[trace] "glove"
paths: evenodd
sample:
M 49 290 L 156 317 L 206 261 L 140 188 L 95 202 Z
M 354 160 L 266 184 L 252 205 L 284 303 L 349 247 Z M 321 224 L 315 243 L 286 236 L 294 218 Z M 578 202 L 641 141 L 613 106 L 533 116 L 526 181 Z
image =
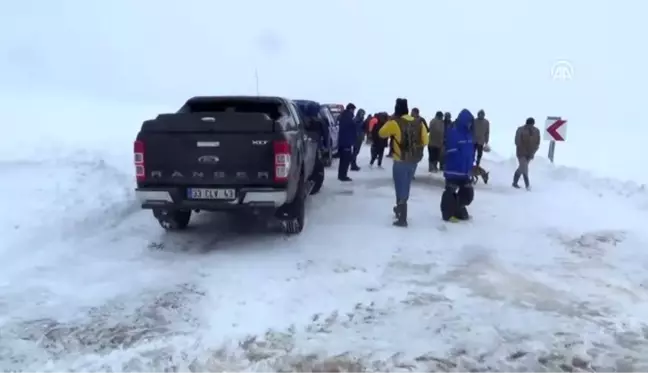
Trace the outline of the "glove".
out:
M 489 152 L 491 151 L 491 146 L 490 148 L 489 144 L 485 144 L 483 148 L 483 151 L 488 153 Z

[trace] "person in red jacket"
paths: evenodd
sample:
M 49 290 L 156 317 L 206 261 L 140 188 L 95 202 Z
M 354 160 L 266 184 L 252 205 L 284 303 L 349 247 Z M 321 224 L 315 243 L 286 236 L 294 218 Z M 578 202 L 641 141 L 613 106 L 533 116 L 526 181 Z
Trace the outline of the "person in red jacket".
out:
M 376 119 L 375 123 L 371 128 L 371 136 L 372 140 L 371 149 L 371 155 L 370 166 L 373 166 L 374 162 L 377 161 L 378 167 L 382 169 L 382 162 L 384 154 L 384 151 L 388 144 L 388 140 L 380 137 L 379 132 L 380 130 L 388 120 L 389 115 L 385 112 L 377 113 L 374 118 Z
M 373 139 L 372 135 L 372 131 L 378 121 L 378 115 L 381 113 L 378 113 L 372 116 L 370 115 L 371 118 L 368 120 L 367 129 L 367 142 L 368 144 L 372 143 Z

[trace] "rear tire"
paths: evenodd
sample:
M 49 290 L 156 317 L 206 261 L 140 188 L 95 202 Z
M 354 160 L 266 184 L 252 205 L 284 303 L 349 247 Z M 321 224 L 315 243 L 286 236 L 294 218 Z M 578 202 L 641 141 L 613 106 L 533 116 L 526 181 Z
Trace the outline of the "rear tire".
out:
M 284 216 L 280 217 L 281 227 L 283 233 L 291 235 L 299 234 L 303 231 L 305 220 L 306 181 L 302 176 L 295 199 L 286 206 Z
M 158 221 L 161 227 L 168 231 L 174 231 L 183 230 L 187 228 L 190 221 L 192 210 L 168 210 L 162 209 L 160 210 L 153 210 L 154 215 Z
M 319 158 L 316 162 L 313 173 L 308 180 L 314 183 L 309 195 L 314 195 L 320 192 L 322 186 L 325 179 L 325 165 Z
M 333 157 L 332 159 L 331 151 L 328 151 L 324 156 L 324 158 L 322 162 L 324 167 L 327 168 L 331 167 L 333 163 Z

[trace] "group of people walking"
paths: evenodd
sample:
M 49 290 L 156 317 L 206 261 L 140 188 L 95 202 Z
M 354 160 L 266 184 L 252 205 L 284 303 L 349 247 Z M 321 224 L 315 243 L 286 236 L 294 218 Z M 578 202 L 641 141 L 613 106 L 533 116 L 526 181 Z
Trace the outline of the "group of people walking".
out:
M 442 195 L 440 206 L 442 217 L 445 221 L 459 221 L 471 219 L 467 209 L 474 199 L 472 176 L 474 167 L 479 168 L 484 150 L 488 148 L 490 137 L 490 125 L 483 110 L 478 111 L 476 118 L 468 109 L 461 110 L 453 122 L 450 112 L 438 111 L 428 125 L 416 107 L 409 111 L 407 99 L 397 98 L 392 115 L 382 112 L 365 117 L 366 113 L 362 108 L 355 113 L 356 106 L 350 102 L 338 119 L 339 129 L 338 150 L 340 157 L 338 172 L 338 180 L 345 182 L 353 181 L 348 175 L 349 170 L 360 171 L 356 158 L 365 139 L 371 144 L 371 157 L 369 165 L 381 167 L 385 150 L 389 148 L 387 156 L 393 158 L 392 173 L 396 197 L 396 202 L 393 211 L 395 215 L 394 225 L 404 227 L 408 225 L 408 203 L 412 181 L 418 165 L 424 156 L 424 149 L 428 148 L 428 171 L 433 172 L 443 171 L 445 182 L 445 189 Z M 524 126 L 517 129 L 515 137 L 516 151 L 519 165 L 513 176 L 513 187 L 517 188 L 520 177 L 524 180 L 525 186 L 529 189 L 528 165 L 537 152 L 540 141 L 540 135 L 533 118 L 529 118 Z

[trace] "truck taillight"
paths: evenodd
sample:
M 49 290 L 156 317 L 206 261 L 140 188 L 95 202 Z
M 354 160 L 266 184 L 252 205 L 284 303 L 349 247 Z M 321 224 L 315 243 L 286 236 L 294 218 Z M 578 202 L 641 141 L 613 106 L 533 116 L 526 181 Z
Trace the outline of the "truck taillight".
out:
M 145 179 L 145 175 L 146 175 L 144 162 L 145 156 L 145 147 L 143 142 L 138 140 L 134 142 L 134 161 L 136 173 L 136 177 L 137 181 L 141 181 Z
M 288 180 L 288 176 L 290 172 L 291 160 L 291 149 L 290 144 L 286 141 L 275 141 L 273 145 L 274 145 L 274 182 L 285 182 Z

